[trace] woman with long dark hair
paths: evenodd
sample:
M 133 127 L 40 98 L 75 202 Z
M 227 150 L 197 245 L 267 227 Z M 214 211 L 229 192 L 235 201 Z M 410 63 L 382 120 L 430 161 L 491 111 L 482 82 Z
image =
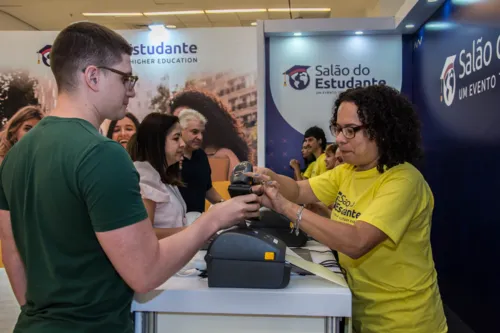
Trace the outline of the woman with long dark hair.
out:
M 146 116 L 129 142 L 127 147 L 136 168 L 140 176 L 140 186 L 144 204 L 148 212 L 149 218 L 153 223 L 156 234 L 159 239 L 167 237 L 182 230 L 187 226 L 186 215 L 186 205 L 177 187 L 182 185 L 179 172 L 179 164 L 183 155 L 184 143 L 181 136 L 181 130 L 178 118 L 174 116 L 157 113 L 152 113 Z

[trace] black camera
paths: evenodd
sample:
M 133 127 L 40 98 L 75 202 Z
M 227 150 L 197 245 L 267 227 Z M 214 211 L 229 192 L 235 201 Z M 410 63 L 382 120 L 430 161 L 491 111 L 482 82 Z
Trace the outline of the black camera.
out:
M 228 192 L 232 198 L 237 196 L 251 194 L 252 192 L 252 186 L 255 185 L 252 177 L 246 175 L 244 173 L 253 172 L 253 167 L 251 163 L 247 161 L 243 161 L 238 164 L 233 170 L 230 181 L 230 184 L 228 188 Z

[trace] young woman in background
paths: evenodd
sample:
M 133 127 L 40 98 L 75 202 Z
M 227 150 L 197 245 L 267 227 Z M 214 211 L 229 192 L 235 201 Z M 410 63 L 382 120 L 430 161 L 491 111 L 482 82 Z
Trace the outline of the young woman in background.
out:
M 4 126 L 0 134 L 0 164 L 8 152 L 14 145 L 17 142 L 43 118 L 43 114 L 41 110 L 38 106 L 31 106 L 31 105 L 22 108 L 16 112 Z
M 111 121 L 106 136 L 111 139 L 118 142 L 126 149 L 128 143 L 131 138 L 136 132 L 140 124 L 137 118 L 131 113 L 127 112 L 125 117 L 123 119 Z
M 183 157 L 184 143 L 181 137 L 181 128 L 177 117 L 165 114 L 150 113 L 138 127 L 137 131 L 130 141 L 127 147 L 136 168 L 140 176 L 140 186 L 144 204 L 148 212 L 149 219 L 151 220 L 158 239 L 165 238 L 182 230 L 187 226 L 186 215 L 186 205 L 177 186 L 181 186 L 179 163 Z

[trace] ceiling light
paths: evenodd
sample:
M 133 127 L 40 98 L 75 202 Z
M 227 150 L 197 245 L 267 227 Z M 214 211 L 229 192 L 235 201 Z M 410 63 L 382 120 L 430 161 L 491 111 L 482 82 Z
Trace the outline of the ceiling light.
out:
M 166 25 L 166 28 L 170 29 L 174 29 L 177 27 L 174 25 Z
M 425 29 L 432 30 L 444 30 L 449 29 L 454 27 L 454 24 L 450 22 L 430 22 L 424 25 Z
M 409 29 L 412 28 L 416 27 L 415 26 L 414 24 L 407 24 L 405 27 Z
M 178 15 L 183 15 L 200 14 L 204 14 L 204 11 L 200 10 L 193 10 L 191 11 L 178 11 L 158 12 L 145 12 L 144 15 L 149 16 L 159 16 Z
M 266 12 L 266 11 L 265 7 L 264 9 L 231 9 L 211 10 L 205 10 L 205 13 L 209 14 L 213 14 L 232 13 L 249 13 L 262 12 Z
M 136 16 L 143 16 L 143 14 L 141 13 L 82 13 L 83 16 L 111 16 L 115 17 Z
M 469 5 L 477 3 L 481 1 L 482 0 L 451 0 L 452 4 L 460 6 L 461 5 Z
M 331 10 L 331 8 L 285 8 L 269 8 L 268 11 L 271 12 L 317 12 L 330 12 Z
M 356 31 L 355 34 L 358 35 L 362 35 L 363 33 L 363 31 Z
M 152 24 L 148 25 L 148 27 L 151 31 L 156 32 L 162 32 L 166 30 L 164 24 Z
M 252 26 L 256 26 L 257 24 L 257 22 L 252 22 L 251 24 Z
M 302 36 L 302 33 L 300 32 L 296 32 L 295 31 L 294 36 Z
M 439 1 L 437 0 L 427 0 L 427 2 L 432 3 Z

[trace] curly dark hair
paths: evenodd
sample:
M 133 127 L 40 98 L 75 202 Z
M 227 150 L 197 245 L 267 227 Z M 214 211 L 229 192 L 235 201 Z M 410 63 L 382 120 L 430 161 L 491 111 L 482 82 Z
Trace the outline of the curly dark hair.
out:
M 218 148 L 227 148 L 234 152 L 240 161 L 245 161 L 251 159 L 249 155 L 249 149 L 248 145 L 243 138 L 244 137 L 241 130 L 242 126 L 238 122 L 230 113 L 222 102 L 214 95 L 204 91 L 188 89 L 176 94 L 172 99 L 170 103 L 170 111 L 172 114 L 177 107 L 187 107 L 197 111 L 207 118 L 207 122 L 205 130 L 206 134 L 203 141 L 203 148 L 210 146 L 214 146 Z
M 314 137 L 317 141 L 321 140 L 321 150 L 324 152 L 326 148 L 327 144 L 326 136 L 324 132 L 321 128 L 317 126 L 313 126 L 306 130 L 304 134 L 304 139 L 308 138 L 309 137 Z
M 379 151 L 379 157 L 377 169 L 380 173 L 384 173 L 384 168 L 390 168 L 405 162 L 416 164 L 422 157 L 420 123 L 417 113 L 409 100 L 395 89 L 385 85 L 373 85 L 373 86 L 354 88 L 341 93 L 335 103 L 332 118 L 330 122 L 332 128 L 336 126 L 339 107 L 343 102 L 353 102 L 358 108 L 358 117 L 366 129 L 369 138 L 376 141 Z

